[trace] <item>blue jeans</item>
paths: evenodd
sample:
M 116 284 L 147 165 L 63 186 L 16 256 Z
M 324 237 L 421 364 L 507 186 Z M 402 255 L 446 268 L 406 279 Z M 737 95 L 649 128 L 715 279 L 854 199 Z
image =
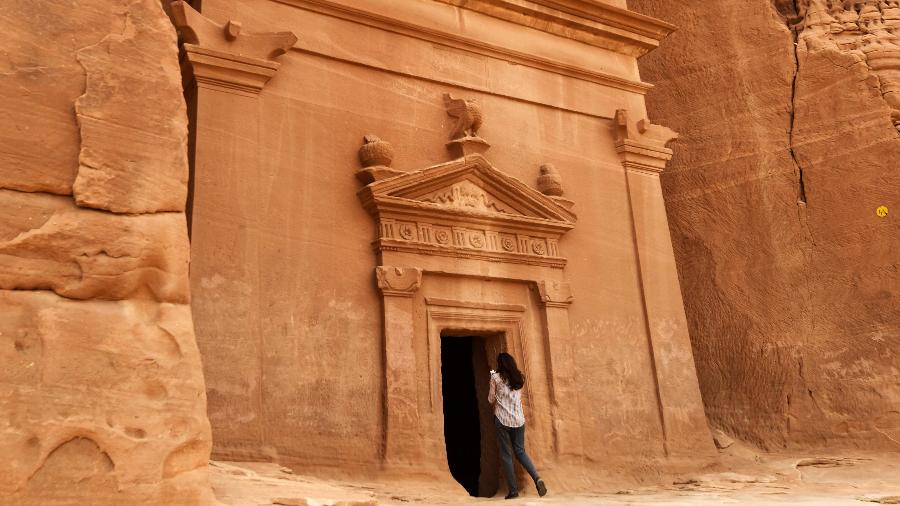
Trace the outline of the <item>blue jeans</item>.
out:
M 512 458 L 513 452 L 516 458 L 529 474 L 535 482 L 540 478 L 531 460 L 525 450 L 525 426 L 514 428 L 504 426 L 495 416 L 494 421 L 500 448 L 500 457 L 507 483 L 509 492 L 513 494 L 518 492 L 517 482 L 515 477 Z

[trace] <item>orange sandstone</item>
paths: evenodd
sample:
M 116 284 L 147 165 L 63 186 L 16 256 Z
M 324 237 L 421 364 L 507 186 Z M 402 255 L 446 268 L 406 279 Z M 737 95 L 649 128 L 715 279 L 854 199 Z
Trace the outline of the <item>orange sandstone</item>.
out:
M 763 446 L 879 445 L 897 435 L 896 226 L 873 211 L 892 202 L 896 180 L 900 7 L 893 1 L 809 2 L 725 1 L 674 3 L 632 0 L 632 7 L 681 26 L 662 21 L 627 9 L 623 0 L 238 0 L 28 3 L 16 0 L 0 9 L 0 25 L 9 33 L 0 82 L 6 120 L 0 127 L 0 389 L 0 447 L 9 458 L 0 482 L 0 494 L 16 503 L 206 504 L 213 501 L 205 469 L 209 457 L 272 461 L 317 472 L 454 478 L 486 497 L 501 486 L 486 386 L 494 355 L 503 349 L 516 355 L 527 377 L 528 449 L 554 490 L 588 488 L 603 475 L 698 468 L 717 459 L 703 409 L 718 429 Z M 647 120 L 645 94 L 655 119 L 681 133 Z
M 0 133 L 0 317 L 0 446 L 5 461 L 0 478 L 0 495 L 4 504 L 199 504 L 213 501 L 206 474 L 211 442 L 205 406 L 205 389 L 191 315 L 188 276 L 189 249 L 184 208 L 188 177 L 186 114 L 182 100 L 175 31 L 159 3 L 153 0 L 87 2 L 11 2 L 0 8 L 0 24 L 6 33 L 0 93 L 6 114 Z
M 642 75 L 658 85 L 647 97 L 652 118 L 680 131 L 671 168 L 663 176 L 663 186 L 704 403 L 711 424 L 765 448 L 860 447 L 875 449 L 894 448 L 900 437 L 900 375 L 897 351 L 900 347 L 900 317 L 898 311 L 898 226 L 895 218 L 876 215 L 879 206 L 895 209 L 900 186 L 897 88 L 900 57 L 897 2 L 807 0 L 795 2 L 759 0 L 745 1 L 664 2 L 631 0 L 632 8 L 677 23 L 681 28 L 641 62 Z

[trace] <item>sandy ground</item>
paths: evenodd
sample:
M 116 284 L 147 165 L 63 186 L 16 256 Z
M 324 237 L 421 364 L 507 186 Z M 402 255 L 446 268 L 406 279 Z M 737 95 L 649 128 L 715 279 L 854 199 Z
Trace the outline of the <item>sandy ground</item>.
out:
M 657 486 L 633 488 L 623 487 L 589 493 L 554 493 L 552 483 L 548 483 L 550 494 L 538 499 L 532 487 L 516 500 L 504 501 L 502 495 L 492 498 L 474 498 L 467 496 L 463 489 L 441 483 L 408 480 L 402 481 L 366 481 L 330 480 L 294 474 L 291 470 L 274 464 L 229 462 L 211 462 L 211 478 L 214 492 L 223 505 L 238 506 L 281 504 L 290 506 L 457 505 L 497 503 L 521 506 L 538 505 L 680 505 L 818 505 L 822 506 L 900 504 L 900 452 L 873 454 L 836 454 L 784 455 L 758 454 L 749 450 L 736 448 L 722 453 L 721 472 L 680 476 Z

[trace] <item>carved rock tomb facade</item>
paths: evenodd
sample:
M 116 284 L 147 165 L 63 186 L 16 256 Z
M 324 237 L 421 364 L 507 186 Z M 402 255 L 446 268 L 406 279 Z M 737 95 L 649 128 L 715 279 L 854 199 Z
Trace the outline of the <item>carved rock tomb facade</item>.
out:
M 182 63 L 192 128 L 190 218 L 192 309 L 203 362 L 216 458 L 273 460 L 306 468 L 412 470 L 447 477 L 446 409 L 449 366 L 441 349 L 471 341 L 478 403 L 497 350 L 510 351 L 529 378 L 525 397 L 529 452 L 563 485 L 566 466 L 586 463 L 584 476 L 613 462 L 659 463 L 714 454 L 699 394 L 659 181 L 674 133 L 645 121 L 644 94 L 650 87 L 639 79 L 635 58 L 654 48 L 673 27 L 624 9 L 624 2 L 309 0 L 247 1 L 204 0 L 201 11 L 176 1 L 172 14 L 183 40 Z M 481 411 L 483 459 L 490 459 L 490 427 Z M 482 477 L 496 488 L 496 471 L 483 471 Z

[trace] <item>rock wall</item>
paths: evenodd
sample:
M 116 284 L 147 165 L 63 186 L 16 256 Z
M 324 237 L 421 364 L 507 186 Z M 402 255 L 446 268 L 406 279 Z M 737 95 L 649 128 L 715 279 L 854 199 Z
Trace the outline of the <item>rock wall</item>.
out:
M 198 504 L 212 502 L 206 471 L 211 444 L 202 371 L 189 307 L 188 246 L 184 209 L 188 169 L 186 157 L 187 122 L 182 94 L 175 33 L 158 0 L 50 0 L 41 3 L 11 0 L 0 6 L 0 24 L 6 36 L 0 59 L 0 146 L 0 271 L 0 451 L 5 457 L 0 476 L 0 496 L 14 504 L 84 504 L 87 496 L 92 504 Z
M 765 448 L 830 446 L 895 447 L 900 439 L 900 312 L 898 308 L 898 202 L 900 143 L 891 115 L 896 119 L 896 74 L 900 12 L 897 1 L 798 2 L 763 0 L 696 0 L 680 2 L 629 0 L 630 8 L 677 24 L 680 29 L 641 61 L 642 78 L 658 86 L 647 95 L 650 119 L 679 131 L 673 160 L 662 181 L 705 408 L 712 424 Z M 886 217 L 876 211 L 883 205 L 890 210 Z

